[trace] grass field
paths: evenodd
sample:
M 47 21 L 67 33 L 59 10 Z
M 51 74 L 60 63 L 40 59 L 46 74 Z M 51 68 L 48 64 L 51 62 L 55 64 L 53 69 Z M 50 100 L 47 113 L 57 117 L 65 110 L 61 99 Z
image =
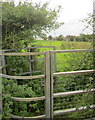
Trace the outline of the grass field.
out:
M 38 46 L 56 46 L 57 51 L 58 50 L 63 49 L 63 50 L 68 49 L 88 49 L 92 47 L 92 46 L 91 42 L 77 42 L 63 41 L 52 41 L 54 40 L 50 41 L 39 40 L 35 42 L 35 45 Z
M 78 69 L 82 69 L 78 67 L 81 65 L 80 64 L 82 65 L 84 60 L 86 59 L 86 53 L 57 53 L 56 56 L 57 67 L 57 71 L 69 71 Z M 56 46 L 56 50 L 61 50 L 76 49 L 90 49 L 92 48 L 92 44 L 89 42 L 78 42 L 62 41 L 49 41 L 39 40 L 35 42 L 35 46 Z M 42 52 L 52 50 L 52 48 L 41 48 L 37 50 L 39 50 L 39 52 Z M 38 56 L 41 57 L 43 56 Z M 77 64 L 77 69 L 76 67 Z

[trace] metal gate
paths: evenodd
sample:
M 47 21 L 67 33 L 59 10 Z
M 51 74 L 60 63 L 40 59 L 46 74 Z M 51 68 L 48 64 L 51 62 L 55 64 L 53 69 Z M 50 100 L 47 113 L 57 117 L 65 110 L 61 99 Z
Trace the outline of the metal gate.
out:
M 90 94 L 95 92 L 94 84 L 92 83 L 93 84 L 93 88 L 87 89 L 89 90 L 85 89 L 77 90 L 70 91 L 70 90 L 66 92 L 63 91 L 59 92 L 55 92 L 56 87 L 59 87 L 54 85 L 55 83 L 55 77 L 58 77 L 56 78 L 57 84 L 59 84 L 58 79 L 59 76 L 66 76 L 70 75 L 70 77 L 73 75 L 81 75 L 95 73 L 95 70 L 83 70 L 77 71 L 63 72 L 59 72 L 55 73 L 53 69 L 53 54 L 56 53 L 69 53 L 74 52 L 72 53 L 77 52 L 75 53 L 80 52 L 78 53 L 83 52 L 94 52 L 94 50 L 61 50 L 57 51 L 52 51 L 46 52 L 46 68 L 45 66 L 46 70 L 46 85 L 45 85 L 46 87 L 45 91 L 46 95 L 45 93 L 46 102 L 45 106 L 46 110 L 46 118 L 56 118 L 56 116 L 59 116 L 72 113 L 74 112 L 83 111 L 87 109 L 95 109 L 95 105 L 90 105 L 92 104 L 87 103 L 89 107 L 89 108 L 86 106 L 80 106 L 77 108 L 72 106 L 71 108 L 69 107 L 65 109 L 64 110 L 64 106 L 62 106 L 63 105 L 65 104 L 62 104 L 63 100 L 70 96 L 74 95 L 78 96 L 76 95 Z M 54 107 L 59 105 L 58 100 L 58 98 L 60 103 L 62 107 L 58 110 L 58 106 L 57 109 L 55 111 Z M 66 101 L 69 103 L 67 100 Z M 57 100 L 55 100 L 56 98 Z M 56 101 L 56 105 L 55 103 Z
M 45 101 L 45 106 L 44 113 L 46 114 L 42 115 L 27 117 L 25 117 L 13 115 L 11 113 L 11 117 L 14 118 L 18 119 L 21 118 L 25 119 L 28 118 L 32 119 L 33 118 L 52 118 L 59 115 L 62 115 L 75 112 L 84 110 L 88 109 L 88 106 L 82 106 L 78 108 L 73 107 L 71 108 L 66 109 L 54 110 L 54 99 L 58 99 L 60 101 L 61 99 L 58 98 L 61 98 L 62 96 L 63 100 L 67 96 L 83 94 L 89 93 L 93 93 L 95 92 L 95 88 L 93 87 L 92 89 L 86 90 L 68 91 L 58 92 L 54 92 L 55 77 L 61 76 L 72 75 L 89 74 L 95 73 L 95 70 L 82 70 L 78 71 L 62 72 L 55 72 L 54 69 L 54 62 L 53 58 L 54 54 L 58 53 L 62 53 L 81 52 L 94 52 L 94 50 L 87 50 L 83 49 L 85 50 L 55 50 L 43 52 L 37 52 L 21 53 L 4 53 L 0 54 L 0 55 L 5 56 L 21 56 L 38 55 L 44 55 L 45 57 L 44 62 L 45 60 L 45 73 L 43 75 L 39 75 L 23 76 L 14 76 L 2 74 L 0 75 L 4 78 L 13 79 L 29 79 L 31 80 L 36 79 L 40 79 L 44 78 L 45 80 L 44 92 L 44 96 L 29 98 L 20 98 L 12 96 L 11 99 L 15 101 L 28 101 L 26 102 L 33 101 Z M 89 106 L 89 110 L 91 107 L 91 109 L 95 108 L 95 106 L 94 104 Z M 56 106 L 58 104 L 57 102 Z

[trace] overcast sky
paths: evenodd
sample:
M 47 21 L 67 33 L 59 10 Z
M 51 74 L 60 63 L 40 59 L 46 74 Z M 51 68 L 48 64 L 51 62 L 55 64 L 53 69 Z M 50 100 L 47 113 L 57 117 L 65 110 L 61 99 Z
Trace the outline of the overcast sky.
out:
M 58 6 L 59 5 L 61 5 L 63 9 L 61 10 L 60 17 L 59 16 L 58 20 L 64 22 L 64 25 L 62 26 L 57 30 L 51 32 L 50 34 L 54 36 L 57 36 L 61 34 L 65 36 L 68 35 L 79 35 L 80 33 L 84 33 L 88 34 L 93 32 L 92 31 L 90 28 L 85 30 L 86 31 L 83 31 L 84 27 L 84 23 L 80 22 L 80 20 L 82 20 L 88 16 L 88 14 L 93 12 L 93 0 L 31 0 L 34 2 L 39 2 L 43 3 L 47 1 L 49 2 L 49 4 L 50 8 L 54 8 Z M 16 4 L 19 1 L 26 1 L 24 0 L 15 0 Z M 25 0 L 28 1 L 32 1 L 30 0 Z

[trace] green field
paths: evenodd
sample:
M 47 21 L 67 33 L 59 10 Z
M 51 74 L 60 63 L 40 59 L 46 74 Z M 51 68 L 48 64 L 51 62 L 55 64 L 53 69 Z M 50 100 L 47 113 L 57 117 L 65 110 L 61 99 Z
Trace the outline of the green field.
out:
M 87 58 L 86 59 L 87 55 L 86 54 L 88 53 L 57 53 L 56 55 L 57 67 L 57 71 L 70 71 L 78 69 L 82 69 L 84 67 L 80 67 L 83 65 L 83 60 L 84 62 Z M 56 50 L 65 50 L 80 49 L 91 49 L 92 47 L 92 43 L 90 42 L 77 42 L 61 41 L 49 41 L 39 40 L 34 43 L 36 47 L 37 46 L 56 46 Z M 39 48 L 38 51 L 41 52 L 52 50 L 52 48 Z M 40 57 L 42 57 L 41 55 Z
M 52 41 L 54 40 L 50 41 L 38 40 L 35 42 L 36 47 L 37 46 L 56 46 L 57 50 L 63 49 L 61 50 L 70 49 L 88 49 L 92 47 L 92 43 L 90 42 L 77 42 L 63 41 Z

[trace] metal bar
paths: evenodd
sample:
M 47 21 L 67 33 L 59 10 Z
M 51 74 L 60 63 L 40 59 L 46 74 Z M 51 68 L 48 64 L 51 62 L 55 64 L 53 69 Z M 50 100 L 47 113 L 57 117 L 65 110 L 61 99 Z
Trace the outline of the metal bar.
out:
M 29 55 L 29 65 L 30 75 L 32 75 L 32 69 L 31 64 L 32 66 L 31 61 L 31 56 Z M 31 51 L 29 48 L 29 50 L 29 54 Z
M 15 101 L 29 101 L 27 102 L 32 101 L 34 101 L 45 100 L 45 96 L 41 96 L 43 97 L 39 97 L 29 98 L 24 98 L 12 97 L 10 98 L 13 99 Z
M 88 93 L 95 92 L 95 89 L 90 89 L 92 90 L 81 90 L 68 92 L 55 93 L 53 94 L 53 98 L 55 98 L 67 96 L 73 95 L 84 94 Z M 34 101 L 45 100 L 46 99 L 45 96 L 41 96 L 41 97 L 27 98 L 24 98 L 12 97 L 11 98 L 16 101 Z
M 51 95 L 50 94 L 50 58 L 49 51 L 45 52 L 45 118 L 46 118 L 50 119 L 51 118 L 50 113 L 51 115 L 50 107 L 51 109 L 51 105 L 50 101 L 51 103 L 50 99 Z
M 54 116 L 59 115 L 61 115 L 69 113 L 81 111 L 86 110 L 90 108 L 90 109 L 94 109 L 95 107 L 95 105 L 91 105 L 90 107 L 89 105 L 89 108 L 86 106 L 78 108 L 79 109 L 74 108 L 63 110 L 59 110 L 54 112 Z
M 6 56 L 1 56 L 1 62 L 2 66 L 6 66 L 5 57 Z M 3 74 L 6 74 L 6 67 L 3 67 Z M 4 52 L 3 51 L 3 53 L 4 53 Z
M 58 71 L 57 70 L 56 61 L 56 53 L 54 53 L 54 72 Z M 55 51 L 56 49 L 55 45 L 54 47 L 53 47 Z
M 64 114 L 76 112 L 86 110 L 89 108 L 86 106 L 83 107 L 81 107 L 77 109 L 76 108 L 72 108 L 64 110 L 62 110 L 54 111 L 54 116 L 59 115 L 63 115 Z M 46 118 L 46 116 L 44 115 L 37 116 L 31 117 L 25 117 L 13 115 L 11 113 L 10 117 L 11 115 L 11 118 L 18 119 L 22 119 L 20 118 L 25 119 L 34 119 L 32 118 L 36 119 L 41 118 Z M 93 105 L 89 106 L 90 109 L 94 109 L 95 107 L 95 105 Z
M 50 118 L 54 119 L 53 118 L 53 54 L 51 54 L 51 51 L 49 55 L 50 55 Z
M 73 75 L 78 74 L 91 73 L 95 73 L 95 70 L 80 70 L 82 71 L 77 71 L 67 72 L 63 72 L 53 73 L 54 76 L 67 75 Z
M 53 50 L 50 52 L 55 53 L 61 53 L 74 52 L 95 52 L 95 49 L 78 49 L 74 50 Z M 23 55 L 41 55 L 45 53 L 43 52 L 32 52 L 30 53 L 0 53 L 0 55 L 6 55 L 11 56 L 18 55 L 16 56 Z
M 70 52 L 68 53 L 75 52 L 95 52 L 95 49 L 78 49 L 74 50 L 55 50 L 57 51 L 53 50 L 50 52 L 54 53 L 66 53 Z
M 44 55 L 46 53 L 42 52 L 34 52 L 28 53 L 30 52 L 26 53 L 0 53 L 0 55 L 7 56 L 21 56 L 34 55 Z
M 0 119 L 2 119 L 3 108 L 2 99 L 3 101 L 2 96 L 2 78 L 0 76 Z M 0 65 L 2 68 L 2 61 L 1 63 L 2 56 L 0 56 Z M 2 69 L 0 69 L 0 73 L 2 73 Z
M 0 77 L 4 78 L 17 79 L 31 79 L 44 78 L 44 75 L 40 75 L 32 76 L 13 76 L 2 74 L 0 74 Z
M 13 115 L 11 113 L 10 117 L 11 115 L 11 118 L 18 119 L 36 119 L 45 118 L 45 115 L 36 116 L 32 117 L 26 117 Z
M 95 92 L 95 89 L 90 89 L 92 90 L 80 90 L 76 91 L 64 92 L 58 93 L 54 93 L 53 97 L 55 98 L 60 97 L 68 96 L 72 95 L 83 94 L 93 92 Z
M 47 47 L 45 48 L 54 47 L 56 46 L 39 46 L 37 47 L 31 47 L 21 48 L 13 49 L 1 50 L 0 51 L 5 51 L 3 52 L 9 51 L 13 51 L 21 49 L 30 49 L 39 48 L 43 48 Z

